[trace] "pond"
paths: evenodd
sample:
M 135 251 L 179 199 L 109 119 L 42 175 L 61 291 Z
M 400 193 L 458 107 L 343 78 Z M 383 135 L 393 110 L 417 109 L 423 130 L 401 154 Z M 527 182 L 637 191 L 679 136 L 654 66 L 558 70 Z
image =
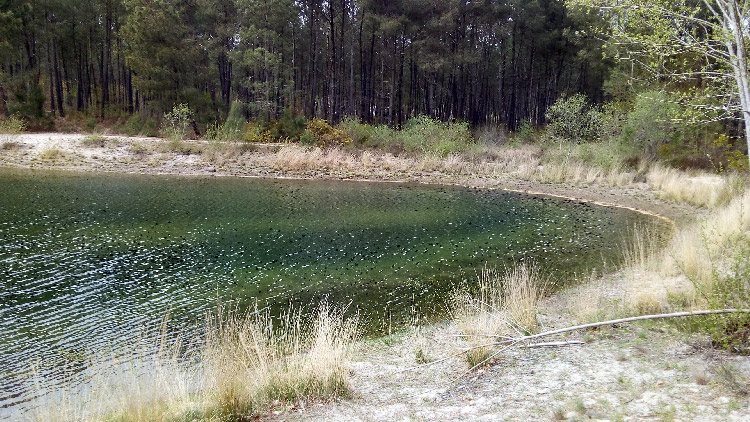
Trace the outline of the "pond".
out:
M 533 259 L 559 282 L 570 281 L 604 265 L 617 265 L 622 246 L 636 225 L 653 224 L 655 219 L 626 210 L 599 207 L 567 200 L 467 188 L 409 184 L 90 174 L 5 170 L 0 172 L 0 418 L 8 419 L 32 396 L 27 385 L 32 362 L 44 370 L 74 357 L 94 354 L 114 344 L 131 342 L 141 326 L 157 322 L 169 312 L 172 322 L 189 337 L 201 331 L 206 313 L 221 306 L 270 308 L 276 314 L 289 307 L 312 306 L 323 298 L 359 313 L 369 333 L 374 334 L 420 319 L 441 318 L 447 294 L 461 282 L 471 283 L 484 265 L 500 267 L 523 259 Z M 60 376 L 51 369 L 43 376 Z

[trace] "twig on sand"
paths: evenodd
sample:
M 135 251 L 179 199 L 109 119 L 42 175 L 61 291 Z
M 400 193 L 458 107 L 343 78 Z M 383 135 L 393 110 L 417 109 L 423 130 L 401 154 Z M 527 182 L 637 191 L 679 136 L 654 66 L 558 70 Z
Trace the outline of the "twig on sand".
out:
M 505 346 L 487 358 L 456 378 L 454 382 L 492 359 L 500 353 L 517 344 L 545 337 L 579 330 L 639 321 L 711 315 L 738 313 L 750 313 L 750 309 L 723 309 L 719 310 L 710 310 L 688 311 L 663 314 L 645 315 L 584 324 L 514 338 L 500 335 L 479 334 L 474 337 L 490 337 L 503 338 L 504 340 L 484 344 L 467 348 L 440 359 L 434 361 L 397 371 L 399 373 L 415 370 L 436 364 L 461 355 L 473 350 L 488 347 Z M 567 341 L 565 342 L 535 343 L 519 346 L 524 348 L 564 346 L 578 344 L 581 342 Z M 459 335 L 470 337 L 473 335 Z

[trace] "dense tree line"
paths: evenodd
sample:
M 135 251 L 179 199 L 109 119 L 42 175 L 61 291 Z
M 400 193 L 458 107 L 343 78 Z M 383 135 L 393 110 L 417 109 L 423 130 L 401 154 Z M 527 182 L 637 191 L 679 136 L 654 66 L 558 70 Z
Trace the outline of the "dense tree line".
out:
M 506 123 L 511 129 L 522 121 L 543 124 L 546 109 L 565 93 L 582 92 L 595 101 L 600 99 L 608 65 L 602 58 L 601 43 L 583 31 L 597 20 L 597 15 L 572 11 L 560 0 L 398 0 L 383 2 L 368 0 L 0 0 L 0 114 L 15 112 L 39 117 L 46 110 L 61 116 L 72 109 L 98 115 L 138 112 L 158 116 L 177 103 L 186 102 L 206 122 L 222 118 L 235 100 L 246 104 L 247 118 L 274 119 L 286 112 L 337 121 L 346 116 L 399 126 L 409 117 L 423 114 L 444 120 L 457 119 L 474 123 Z

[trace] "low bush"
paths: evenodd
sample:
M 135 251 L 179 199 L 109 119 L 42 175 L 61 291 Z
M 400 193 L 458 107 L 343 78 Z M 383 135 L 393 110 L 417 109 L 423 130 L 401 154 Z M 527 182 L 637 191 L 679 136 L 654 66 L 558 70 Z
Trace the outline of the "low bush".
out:
M 603 120 L 602 113 L 589 103 L 588 99 L 583 94 L 576 94 L 569 97 L 560 99 L 547 110 L 546 116 L 549 121 L 548 130 L 549 135 L 562 141 L 579 143 L 593 141 L 599 139 L 599 134 L 601 130 Z
M 309 142 L 311 135 L 317 145 L 321 148 L 339 146 L 347 146 L 353 141 L 343 130 L 332 127 L 327 121 L 317 118 L 313 118 L 306 123 L 306 132 L 310 134 L 305 136 L 305 140 Z
M 0 134 L 19 134 L 26 131 L 27 126 L 26 120 L 21 117 L 17 115 L 12 115 L 4 119 L 0 119 Z
M 418 116 L 408 120 L 402 130 L 393 129 L 385 125 L 369 125 L 361 123 L 353 119 L 345 119 L 338 127 L 357 146 L 382 149 L 395 154 L 403 152 L 419 153 L 443 157 L 468 151 L 476 144 L 467 123 L 461 122 L 448 123 L 439 121 L 426 116 Z

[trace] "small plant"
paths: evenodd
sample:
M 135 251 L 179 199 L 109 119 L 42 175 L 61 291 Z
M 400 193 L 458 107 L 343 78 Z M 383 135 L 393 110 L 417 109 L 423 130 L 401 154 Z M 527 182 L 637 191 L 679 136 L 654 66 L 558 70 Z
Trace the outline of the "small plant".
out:
M 740 376 L 736 368 L 728 364 L 722 364 L 715 369 L 718 381 L 735 394 L 742 397 L 750 396 L 750 381 Z
M 26 121 L 21 117 L 17 115 L 12 115 L 7 118 L 0 120 L 0 133 L 5 134 L 19 134 L 26 131 L 27 125 Z
M 415 360 L 417 364 L 424 364 L 429 363 L 433 361 L 433 359 L 427 355 L 421 347 L 415 351 Z
M 256 122 L 253 122 L 248 125 L 244 135 L 243 136 L 243 140 L 247 142 L 258 143 L 269 143 L 274 142 L 275 139 L 273 138 L 271 130 L 267 129 L 262 125 L 260 125 Z
M 163 129 L 168 139 L 183 140 L 187 138 L 189 128 L 193 119 L 193 113 L 187 104 L 182 103 L 174 106 L 171 112 L 164 114 L 164 125 Z
M 493 353 L 491 347 L 484 347 L 480 348 L 477 348 L 467 351 L 465 356 L 466 362 L 470 368 L 475 368 L 481 365 L 488 365 L 491 363 L 489 358 L 491 357 Z
M 140 143 L 133 143 L 128 147 L 128 151 L 131 153 L 135 155 L 144 155 L 148 152 L 148 148 L 144 145 Z
M 39 154 L 39 158 L 46 161 L 55 161 L 64 158 L 65 154 L 60 150 L 56 148 L 49 148 L 44 150 Z
M 90 148 L 103 148 L 109 145 L 117 146 L 120 142 L 116 139 L 110 139 L 100 135 L 91 135 L 87 136 L 81 140 L 81 144 L 85 147 Z

